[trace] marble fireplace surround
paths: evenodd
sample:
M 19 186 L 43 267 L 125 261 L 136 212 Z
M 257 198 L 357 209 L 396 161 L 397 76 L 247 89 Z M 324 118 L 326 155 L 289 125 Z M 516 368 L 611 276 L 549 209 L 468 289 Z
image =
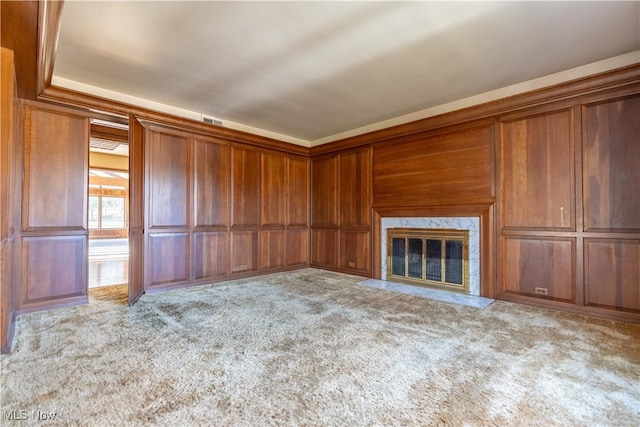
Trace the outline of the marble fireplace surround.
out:
M 478 248 L 474 250 L 478 264 L 474 263 L 475 277 L 473 290 L 469 294 L 489 298 L 496 298 L 496 251 L 494 198 L 469 200 L 461 199 L 459 204 L 448 204 L 429 206 L 373 206 L 372 246 L 373 258 L 373 279 L 386 280 L 386 271 L 382 275 L 382 263 L 386 263 L 386 228 L 406 226 L 413 228 L 421 228 L 430 222 L 435 225 L 426 228 L 438 228 L 438 224 L 445 228 L 465 228 L 459 225 L 471 225 L 476 230 L 474 239 L 478 244 Z M 416 221 L 419 225 L 413 226 L 411 221 Z M 472 235 L 470 230 L 470 253 Z M 386 227 L 382 229 L 383 221 Z
M 386 280 L 387 274 L 387 229 L 392 228 L 412 228 L 435 229 L 460 229 L 469 231 L 469 295 L 480 296 L 480 224 L 479 217 L 386 217 L 381 219 L 380 237 L 381 241 L 380 247 L 381 251 L 380 257 L 381 273 L 382 280 Z

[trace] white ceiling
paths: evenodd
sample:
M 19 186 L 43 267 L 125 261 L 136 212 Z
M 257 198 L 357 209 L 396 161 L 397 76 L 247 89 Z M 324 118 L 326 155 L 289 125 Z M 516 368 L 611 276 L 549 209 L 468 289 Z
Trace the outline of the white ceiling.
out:
M 218 118 L 226 125 L 286 135 L 288 140 L 309 146 L 328 141 L 370 125 L 598 61 L 626 54 L 626 62 L 640 62 L 640 2 L 193 2 L 65 2 L 54 71 L 54 84 L 127 100 L 138 98 Z

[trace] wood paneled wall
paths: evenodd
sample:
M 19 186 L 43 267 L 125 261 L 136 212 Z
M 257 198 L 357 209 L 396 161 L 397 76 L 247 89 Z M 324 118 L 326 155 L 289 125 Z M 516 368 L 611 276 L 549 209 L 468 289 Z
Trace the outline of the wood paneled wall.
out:
M 13 51 L 0 47 L 0 156 L 0 314 L 0 352 L 5 353 L 10 350 L 11 338 L 13 334 L 14 310 L 14 296 L 11 288 L 12 284 L 15 234 L 15 200 L 13 188 L 17 171 L 16 164 L 15 145 L 16 110 L 17 94 L 14 67 Z
M 372 251 L 371 247 L 371 148 L 367 148 L 343 152 L 337 155 L 313 159 L 311 183 L 312 189 L 312 254 L 311 265 L 366 276 L 371 276 Z
M 151 122 L 143 122 L 145 127 L 146 173 L 145 183 L 148 196 L 145 227 L 145 289 L 149 291 L 190 284 L 208 282 L 309 266 L 309 162 L 307 158 L 269 150 L 265 150 Z
M 500 178 L 499 223 L 500 242 L 498 298 L 569 309 L 635 321 L 640 320 L 640 199 L 636 195 L 640 182 L 640 95 L 623 97 L 600 96 L 595 101 L 588 98 L 579 103 L 539 108 L 533 114 L 525 112 L 500 119 L 499 163 L 501 168 Z

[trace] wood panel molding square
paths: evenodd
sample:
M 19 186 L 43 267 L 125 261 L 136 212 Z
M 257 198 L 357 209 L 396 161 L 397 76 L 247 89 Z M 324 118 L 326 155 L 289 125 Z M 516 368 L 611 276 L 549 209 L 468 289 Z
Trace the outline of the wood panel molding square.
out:
M 575 239 L 568 238 L 503 237 L 502 290 L 511 293 L 570 302 L 575 302 Z
M 194 153 L 193 157 L 194 169 L 194 212 L 195 216 L 194 227 L 225 227 L 228 222 L 228 206 L 230 165 L 228 144 L 197 138 L 194 142 Z
M 154 233 L 148 235 L 148 252 L 145 264 L 149 270 L 146 287 L 150 287 L 189 280 L 189 233 Z
M 213 279 L 223 277 L 227 275 L 227 257 L 228 251 L 227 236 L 227 232 L 197 232 L 193 234 L 194 249 L 193 253 L 194 275 L 194 279 L 198 280 L 209 278 Z
M 590 305 L 612 309 L 622 309 L 640 312 L 640 240 L 587 239 L 585 240 L 585 305 Z
M 23 231 L 34 231 L 40 229 L 87 230 L 88 149 L 89 121 L 87 117 L 70 113 L 65 111 L 28 104 L 25 108 L 25 127 L 23 199 Z
M 573 115 L 571 110 L 565 110 L 501 123 L 501 177 L 503 228 L 560 229 L 574 229 L 575 184 L 574 155 Z
M 312 225 L 317 226 L 338 226 L 338 160 L 336 155 L 328 158 L 317 159 L 313 159 L 311 163 L 312 195 Z
M 640 198 L 638 197 L 640 186 L 640 94 L 632 97 L 588 106 L 583 109 L 584 162 L 585 231 L 612 231 L 640 233 Z
M 34 237 L 23 237 L 22 244 L 22 276 L 23 284 L 22 307 L 35 303 L 85 295 L 87 294 L 87 237 L 83 235 L 76 235 L 72 236 Z
M 189 225 L 189 141 L 187 137 L 162 131 L 148 130 L 147 147 L 149 206 L 149 229 L 160 228 L 185 227 Z

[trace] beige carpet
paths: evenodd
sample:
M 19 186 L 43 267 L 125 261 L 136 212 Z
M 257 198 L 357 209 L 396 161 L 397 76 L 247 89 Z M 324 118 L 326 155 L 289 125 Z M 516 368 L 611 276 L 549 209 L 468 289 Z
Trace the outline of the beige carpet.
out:
M 499 302 L 480 310 L 357 285 L 362 278 L 317 270 L 306 270 L 144 296 L 134 308 L 95 292 L 89 305 L 19 316 L 13 354 L 2 356 L 2 425 L 19 425 L 6 419 L 12 415 L 26 415 L 25 424 L 52 425 L 301 425 L 447 425 L 518 426 L 583 425 L 640 426 L 640 326 Z M 35 421 L 34 415 L 55 413 L 55 419 L 44 424 Z M 106 291 L 118 296 L 117 288 Z

